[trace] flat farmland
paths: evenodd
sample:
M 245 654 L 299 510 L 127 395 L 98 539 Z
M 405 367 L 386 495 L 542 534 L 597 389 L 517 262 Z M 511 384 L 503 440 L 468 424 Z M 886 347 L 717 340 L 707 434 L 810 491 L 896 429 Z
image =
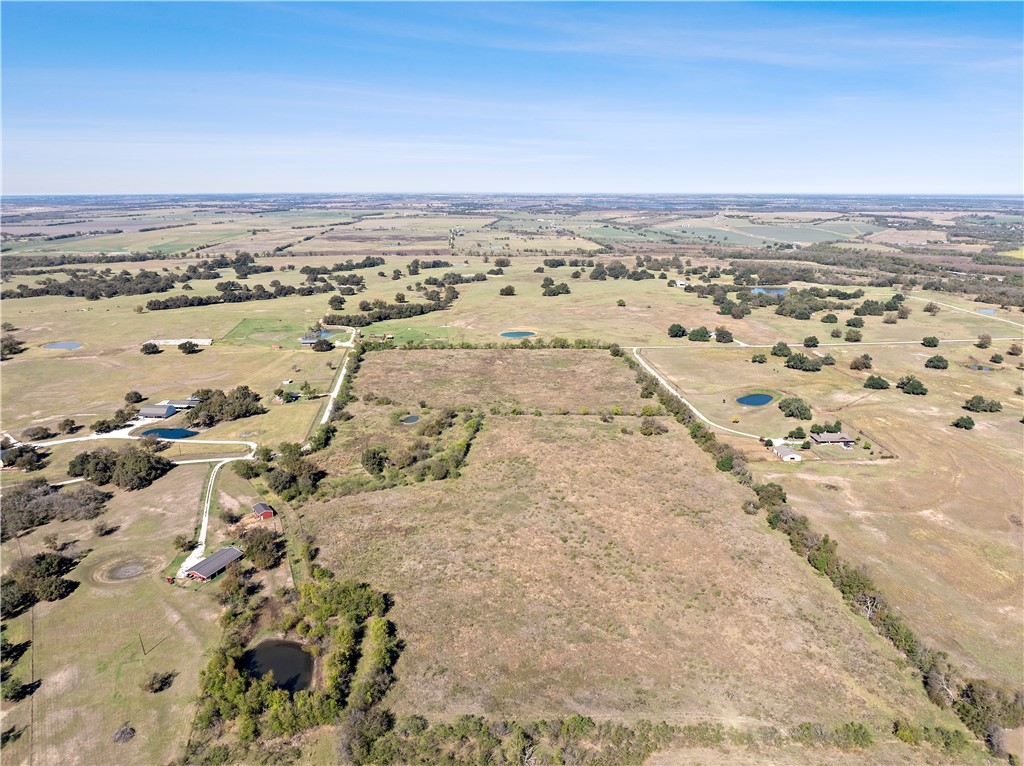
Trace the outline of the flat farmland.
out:
M 387 699 L 396 711 L 446 718 L 463 712 L 534 719 L 576 713 L 615 719 L 717 720 L 740 726 L 858 719 L 883 727 L 900 710 L 921 721 L 945 717 L 930 704 L 892 651 L 843 605 L 839 597 L 757 519 L 738 510 L 747 492 L 719 473 L 675 423 L 658 439 L 620 433 L 624 418 L 610 424 L 579 417 L 489 417 L 459 478 L 307 504 L 303 524 L 316 533 L 322 561 L 342 576 L 364 579 L 394 596 L 393 618 L 407 644 L 396 669 L 398 683 Z M 787 667 L 815 665 L 814 673 L 790 673 Z
M 359 397 L 369 392 L 392 399 L 397 406 L 414 406 L 420 400 L 426 400 L 431 407 L 456 407 L 473 402 L 485 408 L 496 406 L 506 409 L 517 406 L 528 412 L 539 409 L 548 414 L 563 409 L 576 413 L 585 408 L 595 414 L 618 407 L 627 412 L 652 404 L 651 400 L 642 400 L 632 372 L 623 365 L 611 365 L 608 352 L 601 350 L 499 350 L 390 351 L 369 354 L 360 367 L 355 392 Z
M 201 388 L 229 389 L 246 384 L 267 400 L 284 379 L 294 379 L 299 384 L 306 381 L 323 392 L 328 388 L 335 373 L 326 366 L 329 359 L 341 365 L 342 353 L 318 354 L 312 351 L 256 350 L 215 345 L 195 355 L 185 356 L 173 347 L 156 356 L 144 356 L 133 347 L 102 353 L 34 360 L 29 351 L 4 363 L 4 428 L 16 435 L 32 424 L 55 426 L 60 419 L 71 417 L 84 426 L 111 415 L 124 404 L 125 391 L 136 390 L 153 402 L 168 398 L 182 398 Z M 218 438 L 211 432 L 206 432 L 203 437 Z M 76 381 L 76 386 L 68 387 L 68 379 Z M 175 426 L 177 419 L 172 418 L 167 425 Z M 302 408 L 302 402 L 286 406 Z
M 807 422 L 783 417 L 774 403 L 758 408 L 738 406 L 734 398 L 753 391 L 800 396 L 812 406 L 817 423 L 840 419 L 848 430 L 871 442 L 874 450 L 814 450 L 803 463 L 783 465 L 750 440 L 733 440 L 752 451 L 751 469 L 760 481 L 777 481 L 786 488 L 794 507 L 839 541 L 841 553 L 856 563 L 866 565 L 915 630 L 933 645 L 947 650 L 973 673 L 1015 683 L 1024 672 L 1020 650 L 1021 543 L 1020 513 L 1024 503 L 1020 478 L 1021 420 L 1024 399 L 1014 393 L 1022 374 L 1006 364 L 986 373 L 966 366 L 1005 348 L 1004 342 L 984 352 L 969 345 L 844 347 L 827 350 L 837 357 L 837 365 L 814 374 L 788 370 L 773 356 L 767 365 L 750 364 L 748 352 L 648 350 L 643 353 L 701 412 L 716 422 L 742 431 L 778 437 Z M 916 374 L 930 390 L 926 397 L 908 396 L 897 390 L 873 391 L 862 388 L 864 379 L 875 372 L 894 384 L 903 374 Z M 972 414 L 978 426 L 971 432 L 951 428 L 950 421 L 966 413 L 960 408 L 966 399 L 977 394 L 1003 402 L 1003 412 Z M 850 371 L 849 361 L 862 352 L 874 358 L 871 373 Z M 923 362 L 937 351 L 951 362 L 948 370 L 925 369 Z M 884 453 L 897 456 L 891 460 L 879 460 Z

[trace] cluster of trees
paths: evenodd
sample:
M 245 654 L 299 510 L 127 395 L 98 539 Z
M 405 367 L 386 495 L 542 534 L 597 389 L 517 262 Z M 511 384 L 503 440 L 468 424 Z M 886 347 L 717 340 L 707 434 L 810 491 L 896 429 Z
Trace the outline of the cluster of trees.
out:
M 850 363 L 850 370 L 868 370 L 872 369 L 873 361 L 869 354 L 864 354 L 854 358 Z
M 32 445 L 20 445 L 5 448 L 2 460 L 2 464 L 6 467 L 14 467 L 29 472 L 41 469 L 46 465 L 45 461 L 49 454 Z
M 216 284 L 219 295 L 197 296 L 180 295 L 163 299 L 151 299 L 144 305 L 147 310 L 153 311 L 252 301 L 269 300 L 297 295 L 308 296 L 334 291 L 334 286 L 325 282 L 297 287 L 290 285 L 284 285 L 276 280 L 277 284 L 272 283 L 272 291 L 259 284 L 251 288 L 234 281 L 227 281 Z
M 452 766 L 473 766 L 484 763 L 505 764 L 531 763 L 538 753 L 546 753 L 564 763 L 599 763 L 605 766 L 638 766 L 649 758 L 651 754 L 674 743 L 687 743 L 697 746 L 715 747 L 726 740 L 726 730 L 719 724 L 703 723 L 679 727 L 643 720 L 627 725 L 604 721 L 598 723 L 587 717 L 574 715 L 564 719 L 520 723 L 515 721 L 489 721 L 481 717 L 464 715 L 449 723 L 430 724 L 425 718 L 414 715 L 399 718 L 367 737 L 356 762 L 394 766 L 411 763 L 433 763 L 441 759 Z
M 799 397 L 784 397 L 778 403 L 778 407 L 783 414 L 787 417 L 793 417 L 802 420 L 812 420 L 812 411 L 809 404 Z
M 96 433 L 107 433 L 122 428 L 135 419 L 138 415 L 139 410 L 134 404 L 127 404 L 116 411 L 112 417 L 98 420 L 91 424 L 90 428 Z
M 949 367 L 949 363 L 947 359 L 940 355 L 936 355 L 927 359 L 924 364 L 925 368 L 944 370 Z
M 916 395 L 926 395 L 928 390 L 919 379 L 912 375 L 908 375 L 900 378 L 896 385 L 897 388 L 902 390 L 905 394 Z
M 499 288 L 499 296 L 513 296 L 516 294 L 515 287 L 512 285 L 507 285 Z
M 368 313 L 362 314 L 328 314 L 323 320 L 326 325 L 335 326 L 364 327 L 376 322 L 394 319 L 404 319 L 446 309 L 460 295 L 453 286 L 446 286 L 444 294 L 433 291 L 427 293 L 428 303 L 414 303 L 388 304 L 378 300 L 371 303 L 367 301 L 361 302 L 360 309 Z
M 244 662 L 246 628 L 254 622 L 259 596 L 254 595 L 245 575 L 236 569 L 227 573 L 222 583 L 222 599 L 228 608 L 226 623 L 231 626 L 201 676 L 200 706 L 195 719 L 196 736 L 182 763 L 211 762 L 202 756 L 222 722 L 235 721 L 242 745 L 250 745 L 261 737 L 290 737 L 314 726 L 339 724 L 352 730 L 377 711 L 373 710 L 392 682 L 391 667 L 397 658 L 400 646 L 392 625 L 383 618 L 388 606 L 386 598 L 363 583 L 333 581 L 331 573 L 313 564 L 313 577 L 303 583 L 282 621 L 288 630 L 295 630 L 322 658 L 324 681 L 317 690 L 288 691 L 274 688 L 272 677 L 254 678 Z
M 16 338 L 13 334 L 6 332 L 0 338 L 0 360 L 6 360 L 17 354 L 22 353 L 25 349 L 25 343 Z
M 185 425 L 203 427 L 209 427 L 224 421 L 229 421 L 266 413 L 267 409 L 260 404 L 261 396 L 244 385 L 235 388 L 226 393 L 221 390 L 201 389 L 193 393 L 192 397 L 198 399 L 199 403 L 185 414 Z
M 440 450 L 438 441 L 432 446 L 428 441 L 418 440 L 404 447 L 390 450 L 383 446 L 371 446 L 361 454 L 361 464 L 369 474 L 389 484 L 401 483 L 404 470 L 415 482 L 429 478 L 439 480 L 457 477 L 459 470 L 467 458 L 474 440 L 484 423 L 484 415 L 468 411 L 463 411 L 460 420 L 458 411 L 452 408 L 444 408 L 429 419 L 421 423 L 416 431 L 419 436 L 436 439 L 459 422 L 464 426 L 463 436 L 446 448 Z
M 54 521 L 89 520 L 97 517 L 101 514 L 110 495 L 88 484 L 64 489 L 51 485 L 44 478 L 34 478 L 12 485 L 3 492 L 3 513 L 0 517 L 0 539 L 7 540 L 26 530 Z
M 448 261 L 438 259 L 426 261 L 422 261 L 417 258 L 411 261 L 407 267 L 407 271 L 410 276 L 418 275 L 421 269 L 446 268 L 451 268 L 453 264 Z
M 545 277 L 542 283 L 542 295 L 549 297 L 565 294 L 570 294 L 570 288 L 566 283 L 562 282 L 557 284 L 549 277 Z
M 786 360 L 785 367 L 802 371 L 816 372 L 821 370 L 823 363 L 821 359 L 813 359 L 800 352 L 796 352 L 789 355 Z
M 888 301 L 884 302 L 870 299 L 866 300 L 853 311 L 858 317 L 865 316 L 883 316 L 887 311 L 892 312 L 900 312 L 900 318 L 907 318 L 910 314 L 909 308 L 902 305 L 906 298 L 901 294 L 895 294 Z
M 486 281 L 488 276 L 482 273 L 478 273 L 470 275 L 457 272 L 447 272 L 441 278 L 433 277 L 428 277 L 423 280 L 423 284 L 431 286 L 438 286 L 455 285 Z
M 888 381 L 882 377 L 877 375 L 870 375 L 866 380 L 864 384 L 864 388 L 878 390 L 890 389 L 890 385 Z
M 609 278 L 616 280 L 623 278 L 636 281 L 655 278 L 654 274 L 644 268 L 631 269 L 626 266 L 619 260 L 612 260 L 608 264 L 596 263 L 588 275 L 589 279 L 603 281 Z
M 74 558 L 54 552 L 42 552 L 34 555 L 20 558 L 13 562 L 0 580 L 0 609 L 6 619 L 11 619 L 24 611 L 39 601 L 55 601 L 63 598 L 73 592 L 78 583 L 65 579 L 64 575 L 68 574 L 78 563 Z
M 254 527 L 245 532 L 242 536 L 242 540 L 246 559 L 257 569 L 266 570 L 272 569 L 280 563 L 283 547 L 283 541 L 276 531 L 267 527 Z
M 1002 410 L 1002 406 L 999 401 L 992 399 L 987 399 L 980 395 L 975 395 L 966 400 L 963 408 L 971 412 L 979 413 L 988 412 L 998 412 Z
M 310 496 L 315 492 L 320 481 L 325 477 L 326 473 L 313 463 L 303 457 L 303 447 L 296 443 L 286 442 L 279 445 L 279 453 L 275 456 L 270 448 L 265 446 L 258 448 L 253 461 L 237 461 L 234 465 L 234 471 L 247 480 L 261 476 L 270 489 L 286 501 L 300 501 Z M 334 433 L 334 427 L 330 425 L 329 429 L 322 430 L 318 439 L 328 441 Z
M 78 454 L 69 462 L 68 476 L 83 477 L 97 485 L 113 484 L 129 491 L 145 488 L 171 470 L 174 464 L 170 461 L 147 450 L 131 446 L 127 446 L 118 451 L 103 447 L 90 452 L 86 451 Z
M 184 275 L 162 274 L 144 269 L 134 273 L 123 270 L 115 275 L 110 268 L 100 272 L 90 269 L 68 269 L 69 278 L 62 281 L 50 276 L 42 279 L 35 288 L 21 283 L 13 289 L 4 290 L 0 295 L 4 299 L 29 298 L 49 295 L 71 297 L 83 297 L 89 300 L 96 300 L 124 295 L 138 295 L 165 292 L 173 288 L 178 281 L 185 281 Z

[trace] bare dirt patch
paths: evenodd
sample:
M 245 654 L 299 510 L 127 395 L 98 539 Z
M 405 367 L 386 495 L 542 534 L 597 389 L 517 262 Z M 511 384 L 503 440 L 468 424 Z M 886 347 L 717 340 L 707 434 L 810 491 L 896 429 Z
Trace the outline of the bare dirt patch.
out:
M 92 578 L 95 582 L 109 584 L 117 583 L 132 579 L 161 570 L 166 563 L 155 557 L 141 557 L 133 555 L 128 557 L 117 559 L 103 567 L 98 569 L 93 573 Z

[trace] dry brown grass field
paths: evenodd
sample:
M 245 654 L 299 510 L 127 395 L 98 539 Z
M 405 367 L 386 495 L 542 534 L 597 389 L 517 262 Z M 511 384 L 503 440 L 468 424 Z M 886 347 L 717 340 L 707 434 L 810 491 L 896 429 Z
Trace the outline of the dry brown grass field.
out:
M 918 632 L 936 646 L 947 650 L 973 673 L 1015 684 L 1023 675 L 1020 594 L 1023 588 L 1021 516 L 1024 499 L 1020 478 L 1023 399 L 1013 392 L 1023 382 L 1020 372 L 1004 364 L 989 372 L 968 369 L 967 364 L 987 360 L 993 351 L 1006 351 L 1004 342 L 984 352 L 971 345 L 846 347 L 831 350 L 838 364 L 817 374 L 789 370 L 775 357 L 766 365 L 751 364 L 749 350 L 719 351 L 647 350 L 644 355 L 675 383 L 682 394 L 714 422 L 755 434 L 780 437 L 799 424 L 806 430 L 811 423 L 783 417 L 775 402 L 763 407 L 743 407 L 734 399 L 752 391 L 804 398 L 812 407 L 817 423 L 840 419 L 847 430 L 871 443 L 872 449 L 815 448 L 801 464 L 782 464 L 752 440 L 731 439 L 753 456 L 752 470 L 759 480 L 780 482 L 786 489 L 795 508 L 839 541 L 841 554 L 867 567 Z M 875 372 L 894 384 L 903 374 L 916 374 L 930 390 L 926 397 L 908 396 L 897 390 L 871 391 L 863 388 L 864 379 Z M 1002 401 L 1003 412 L 972 414 L 976 428 L 969 432 L 950 427 L 966 399 L 976 394 Z M 849 362 L 862 352 L 874 358 L 871 372 L 850 371 Z M 925 369 L 923 362 L 937 351 L 951 362 L 948 370 Z
M 524 718 L 580 713 L 611 719 L 659 718 L 679 722 L 709 719 L 744 726 L 863 720 L 879 728 L 901 709 L 926 722 L 946 717 L 926 701 L 910 672 L 864 622 L 853 616 L 827 582 L 815 575 L 761 519 L 740 511 L 748 492 L 717 471 L 674 422 L 665 436 L 645 437 L 635 432 L 639 419 L 622 415 L 607 424 L 592 416 L 491 416 L 476 440 L 460 478 L 306 504 L 302 523 L 317 535 L 321 562 L 342 576 L 363 579 L 395 596 L 393 617 L 406 644 L 389 701 L 396 710 L 444 718 L 464 712 Z M 356 389 L 400 400 L 410 392 L 407 381 L 423 377 L 413 353 L 384 352 L 370 355 Z M 563 380 L 557 368 L 519 352 L 524 373 L 501 384 L 520 401 L 557 402 Z M 608 377 L 629 376 L 623 364 L 604 355 Z M 387 379 L 373 377 L 374 365 L 391 370 Z M 341 424 L 339 442 L 356 423 Z
M 497 406 L 506 410 L 518 406 L 528 413 L 538 408 L 547 413 L 565 410 L 578 414 L 584 407 L 595 414 L 620 406 L 626 413 L 652 403 L 641 399 L 632 373 L 621 365 L 608 365 L 608 352 L 593 350 L 535 350 L 502 349 L 482 350 L 398 351 L 368 355 L 358 374 L 358 389 L 362 394 L 373 392 L 393 399 L 397 404 L 411 406 L 424 399 L 430 407 L 458 407 L 465 404 L 474 404 L 486 408 Z

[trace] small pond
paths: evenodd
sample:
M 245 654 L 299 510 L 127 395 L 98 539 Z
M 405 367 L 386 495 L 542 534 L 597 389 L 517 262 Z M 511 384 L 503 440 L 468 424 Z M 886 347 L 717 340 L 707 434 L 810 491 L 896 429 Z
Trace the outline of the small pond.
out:
M 243 660 L 245 666 L 256 678 L 262 678 L 268 671 L 273 673 L 275 687 L 286 690 L 292 693 L 309 688 L 312 681 L 314 661 L 312 656 L 304 650 L 303 645 L 297 642 L 275 639 L 271 639 L 262 642 L 245 653 Z
M 186 439 L 198 435 L 199 432 L 181 428 L 155 428 L 146 430 L 142 432 L 143 436 L 153 435 L 161 439 Z
M 991 371 L 993 368 L 989 366 L 976 364 L 967 365 L 969 369 L 983 371 Z
M 995 315 L 998 311 L 995 309 L 977 309 L 977 313 L 989 315 Z
M 400 419 L 400 422 L 404 424 L 410 424 L 418 422 L 421 416 L 415 415 L 406 415 Z
M 748 394 L 735 400 L 740 404 L 750 406 L 762 406 L 767 404 L 772 401 L 774 397 L 769 394 Z
M 783 295 L 788 294 L 788 288 L 776 287 L 770 287 L 766 288 L 762 287 L 756 287 L 751 290 L 751 293 L 756 294 Z
M 508 331 L 500 333 L 500 337 L 511 338 L 520 338 L 531 337 L 536 335 L 536 333 L 531 331 Z
M 81 348 L 83 344 L 76 342 L 67 341 L 63 342 L 55 342 L 41 346 L 45 349 L 74 349 Z

